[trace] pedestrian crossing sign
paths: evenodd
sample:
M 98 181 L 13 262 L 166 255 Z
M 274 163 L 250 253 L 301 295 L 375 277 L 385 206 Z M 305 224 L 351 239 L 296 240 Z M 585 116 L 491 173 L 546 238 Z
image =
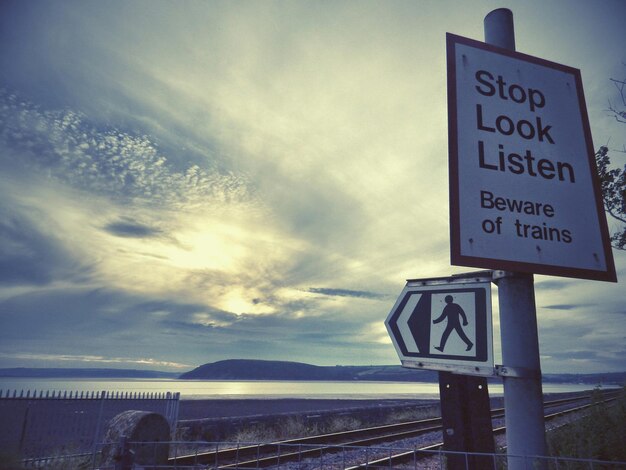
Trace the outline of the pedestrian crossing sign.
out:
M 406 285 L 388 316 L 385 323 L 395 348 L 404 367 L 447 371 L 473 375 L 494 375 L 494 369 L 492 337 L 491 290 L 490 281 L 477 281 L 473 279 L 438 278 L 429 280 L 410 280 Z

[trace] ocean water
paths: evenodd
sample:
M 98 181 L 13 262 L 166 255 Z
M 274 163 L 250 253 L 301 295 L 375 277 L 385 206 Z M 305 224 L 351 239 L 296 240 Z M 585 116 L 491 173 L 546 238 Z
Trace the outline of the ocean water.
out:
M 439 389 L 436 383 L 379 382 L 355 381 L 344 382 L 338 381 L 213 381 L 162 379 L 71 379 L 45 378 L 14 378 L 0 377 L 0 389 L 4 397 L 9 389 L 12 394 L 15 389 L 18 394 L 23 390 L 38 391 L 97 392 L 101 391 L 116 392 L 149 392 L 153 393 L 180 392 L 182 399 L 208 399 L 231 398 L 267 399 L 274 398 L 359 399 L 439 399 Z M 593 389 L 593 386 L 585 384 L 543 384 L 544 393 L 574 392 Z M 502 383 L 489 384 L 490 396 L 501 396 L 503 392 Z

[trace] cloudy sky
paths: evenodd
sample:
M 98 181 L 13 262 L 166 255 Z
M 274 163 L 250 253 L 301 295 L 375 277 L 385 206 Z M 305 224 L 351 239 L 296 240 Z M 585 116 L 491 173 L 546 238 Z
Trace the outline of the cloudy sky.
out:
M 445 32 L 483 40 L 483 17 L 495 7 L 511 7 L 515 16 L 517 50 L 581 69 L 595 146 L 622 147 L 626 130 L 605 112 L 618 93 L 608 78 L 624 78 L 626 3 L 621 0 L 585 1 L 283 1 L 2 1 L 0 16 L 0 367 L 121 367 L 184 371 L 204 363 L 233 357 L 304 361 L 320 365 L 399 364 L 383 323 L 406 279 L 445 276 L 474 269 L 449 265 L 447 118 Z M 614 251 L 619 284 L 543 276 L 535 276 L 542 367 L 545 372 L 626 371 L 626 298 L 622 284 L 626 276 L 626 253 Z M 497 309 L 494 336 L 497 362 L 499 342 Z M 624 154 L 612 153 L 614 161 L 624 163 Z

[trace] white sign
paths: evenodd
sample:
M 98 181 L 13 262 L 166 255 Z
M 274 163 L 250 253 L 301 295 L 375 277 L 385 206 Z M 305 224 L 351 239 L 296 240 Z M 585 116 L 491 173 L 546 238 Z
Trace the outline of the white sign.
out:
M 458 284 L 432 285 L 417 281 L 408 282 L 387 318 L 385 324 L 404 367 L 450 371 L 476 375 L 493 375 L 492 331 L 490 282 L 469 282 L 460 280 Z
M 450 179 L 451 264 L 612 281 L 617 281 L 601 196 L 579 70 L 457 36 L 447 34 Z

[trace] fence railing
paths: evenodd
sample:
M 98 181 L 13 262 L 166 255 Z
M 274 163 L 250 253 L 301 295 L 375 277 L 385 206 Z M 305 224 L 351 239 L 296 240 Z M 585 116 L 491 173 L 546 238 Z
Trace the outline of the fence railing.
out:
M 528 470 L 544 469 L 549 470 L 624 470 L 626 462 L 560 457 L 518 456 L 502 453 L 477 453 L 436 450 L 421 450 L 416 448 L 389 446 L 385 447 L 338 445 L 321 448 L 314 445 L 292 444 L 285 443 L 279 445 L 277 462 L 271 468 L 289 470 L 347 470 L 383 468 L 409 470 L 448 470 L 453 459 L 456 463 L 453 468 L 460 470 L 504 470 L 514 461 L 516 468 L 521 467 Z M 90 455 L 71 455 L 23 462 L 24 468 L 37 469 L 126 470 L 149 467 L 150 469 L 191 470 L 218 468 L 255 469 L 260 468 L 250 456 L 250 448 L 263 447 L 262 443 L 196 442 L 183 441 L 134 443 L 122 440 L 118 443 L 99 443 L 96 458 L 92 460 Z M 157 455 L 157 449 L 165 444 L 169 447 L 169 459 L 136 459 L 134 454 L 123 452 L 139 445 L 145 455 Z M 212 457 L 209 462 L 203 457 L 203 453 L 230 450 L 226 459 Z M 398 464 L 384 460 L 388 456 L 399 453 L 408 453 L 406 460 Z M 115 447 L 116 459 L 107 459 L 101 449 Z M 477 457 L 482 463 L 479 467 L 475 464 Z M 311 457 L 311 449 L 316 449 L 315 455 Z M 154 452 L 150 452 L 150 446 L 154 446 Z
M 140 393 L 100 391 L 96 392 L 50 391 L 34 391 L 0 390 L 0 452 L 11 455 L 18 455 L 24 458 L 92 452 L 95 444 L 102 441 L 109 421 L 119 413 L 129 410 L 148 411 L 162 414 L 168 422 L 171 430 L 176 430 L 178 415 L 180 394 L 168 392 L 164 393 Z

